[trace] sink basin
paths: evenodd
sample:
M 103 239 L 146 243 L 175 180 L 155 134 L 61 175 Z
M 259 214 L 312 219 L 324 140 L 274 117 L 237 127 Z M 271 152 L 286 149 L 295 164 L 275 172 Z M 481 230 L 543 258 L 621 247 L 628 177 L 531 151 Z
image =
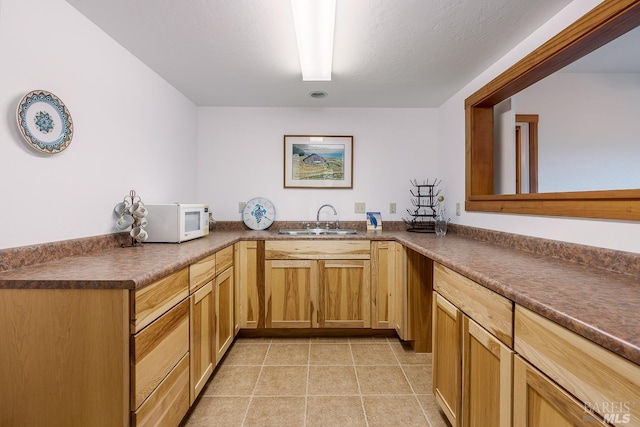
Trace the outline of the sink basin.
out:
M 308 236 L 333 235 L 353 235 L 358 234 L 358 231 L 354 229 L 329 229 L 315 228 L 313 229 L 282 229 L 278 230 L 278 234 L 286 235 L 299 236 Z

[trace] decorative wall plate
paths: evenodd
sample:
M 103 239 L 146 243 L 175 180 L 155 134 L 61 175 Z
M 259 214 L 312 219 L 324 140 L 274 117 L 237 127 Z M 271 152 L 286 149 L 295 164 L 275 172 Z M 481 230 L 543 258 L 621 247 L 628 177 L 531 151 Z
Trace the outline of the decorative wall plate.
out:
M 55 94 L 42 90 L 35 90 L 26 94 L 19 103 L 17 111 L 17 120 L 19 129 L 28 145 L 40 152 L 48 154 L 58 153 L 67 148 L 73 138 L 73 124 L 71 116 L 66 106 Z
M 247 201 L 242 213 L 242 218 L 245 224 L 252 230 L 263 230 L 268 228 L 274 222 L 275 216 L 275 207 L 271 201 L 263 197 L 257 197 Z

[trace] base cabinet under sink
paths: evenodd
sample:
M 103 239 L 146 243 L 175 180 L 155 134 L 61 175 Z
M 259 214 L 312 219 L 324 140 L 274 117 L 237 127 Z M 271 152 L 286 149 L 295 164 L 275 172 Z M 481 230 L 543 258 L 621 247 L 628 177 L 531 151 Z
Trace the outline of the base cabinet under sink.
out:
M 371 274 L 370 251 L 370 242 L 365 240 L 345 241 L 324 241 L 289 240 L 285 241 L 266 241 L 265 246 L 265 324 L 266 328 L 369 328 L 371 324 L 370 278 Z

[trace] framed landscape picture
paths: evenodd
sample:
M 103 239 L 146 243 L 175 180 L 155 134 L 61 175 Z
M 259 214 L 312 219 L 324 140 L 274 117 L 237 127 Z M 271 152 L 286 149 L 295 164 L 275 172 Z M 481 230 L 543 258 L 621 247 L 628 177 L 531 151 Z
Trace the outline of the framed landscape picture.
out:
M 353 136 L 292 135 L 284 135 L 284 188 L 353 188 Z

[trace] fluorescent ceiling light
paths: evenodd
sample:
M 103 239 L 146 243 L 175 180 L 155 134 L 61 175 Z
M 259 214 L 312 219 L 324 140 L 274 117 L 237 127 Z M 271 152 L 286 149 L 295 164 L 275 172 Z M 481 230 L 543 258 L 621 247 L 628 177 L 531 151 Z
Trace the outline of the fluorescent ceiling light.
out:
M 331 81 L 331 76 L 335 19 L 336 0 L 291 0 L 295 28 L 302 73 L 304 81 Z

